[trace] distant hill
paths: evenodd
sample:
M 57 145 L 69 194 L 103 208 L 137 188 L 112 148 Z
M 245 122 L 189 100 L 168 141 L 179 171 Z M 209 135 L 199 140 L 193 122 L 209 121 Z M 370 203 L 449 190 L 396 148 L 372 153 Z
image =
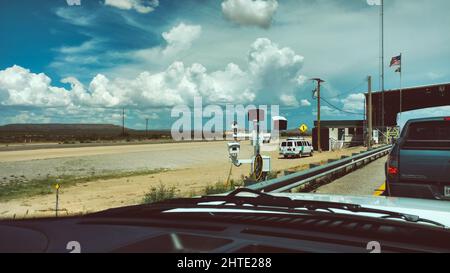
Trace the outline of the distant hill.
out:
M 55 132 L 70 132 L 72 133 L 77 131 L 81 132 L 82 131 L 91 131 L 89 132 L 97 131 L 100 133 L 105 131 L 109 132 L 114 131 L 121 132 L 123 127 L 119 126 L 110 124 L 7 124 L 9 125 L 0 126 L 0 131 L 5 131 L 30 132 L 28 133 L 50 131 Z
M 78 141 L 82 142 L 86 141 L 109 140 L 113 140 L 123 138 L 166 138 L 170 135 L 170 131 L 165 131 L 161 130 L 155 131 L 153 130 L 149 131 L 147 136 L 145 131 L 134 130 L 127 128 L 125 130 L 125 135 L 123 135 L 122 127 L 120 126 L 109 124 L 10 124 L 8 125 L 0 126 L 0 142 L 6 143 L 15 142 L 40 141 L 55 141 L 59 142 L 72 141 Z
M 170 130 L 149 130 L 148 134 L 143 130 L 137 130 L 126 128 L 124 136 L 121 126 L 109 124 L 10 124 L 8 125 L 0 126 L 0 143 L 13 143 L 36 142 L 48 142 L 69 143 L 78 142 L 83 143 L 101 141 L 130 140 L 157 139 L 171 139 L 171 134 Z M 300 135 L 298 129 L 293 129 L 281 133 L 285 137 L 295 137 Z M 190 135 L 194 135 L 193 131 Z M 306 135 L 310 135 L 309 131 Z

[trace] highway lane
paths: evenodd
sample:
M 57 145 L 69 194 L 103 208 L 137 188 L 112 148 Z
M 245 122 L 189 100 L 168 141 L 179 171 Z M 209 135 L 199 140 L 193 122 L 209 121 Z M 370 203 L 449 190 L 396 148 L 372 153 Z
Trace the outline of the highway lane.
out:
M 340 178 L 329 184 L 322 186 L 314 192 L 321 194 L 350 195 L 380 195 L 383 193 L 385 181 L 384 165 L 387 159 L 387 156 L 375 161 L 345 176 Z

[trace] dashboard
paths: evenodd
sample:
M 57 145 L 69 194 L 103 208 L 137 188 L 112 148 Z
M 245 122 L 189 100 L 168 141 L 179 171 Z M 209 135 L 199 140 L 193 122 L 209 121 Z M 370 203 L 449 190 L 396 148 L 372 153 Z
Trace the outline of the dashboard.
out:
M 51 219 L 5 221 L 0 223 L 0 252 L 99 253 L 109 252 L 128 253 L 318 253 L 368 253 L 372 251 L 371 243 L 377 242 L 383 252 L 450 252 L 450 233 L 441 229 L 415 226 L 394 221 L 388 222 L 364 221 L 330 215 L 323 217 L 275 215 L 265 214 L 190 214 L 161 214 L 157 217 L 138 218 L 132 217 L 108 217 L 98 216 Z

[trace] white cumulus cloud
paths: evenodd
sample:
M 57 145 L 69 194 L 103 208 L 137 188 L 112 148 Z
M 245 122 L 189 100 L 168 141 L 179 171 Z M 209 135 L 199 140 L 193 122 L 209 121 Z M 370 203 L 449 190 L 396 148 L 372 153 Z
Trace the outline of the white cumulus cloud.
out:
M 269 28 L 272 22 L 275 13 L 278 7 L 278 2 L 275 0 L 226 0 L 221 3 L 223 13 L 226 19 L 238 24 L 241 25 L 258 26 L 264 28 Z
M 110 6 L 120 9 L 125 10 L 129 10 L 133 9 L 138 12 L 141 13 L 148 13 L 154 11 L 155 8 L 159 5 L 159 1 L 157 0 L 149 0 L 151 1 L 145 0 L 105 0 L 104 4 Z
M 254 90 L 258 90 L 258 95 L 262 100 L 269 101 L 279 102 L 279 95 L 285 95 L 284 100 L 280 101 L 287 106 L 298 105 L 298 103 L 295 99 L 295 94 L 297 90 L 304 82 L 297 80 L 304 77 L 300 73 L 303 66 L 304 57 L 297 54 L 290 48 L 286 47 L 282 48 L 277 44 L 266 38 L 259 38 L 251 46 L 248 56 L 249 75 L 251 78 Z
M 364 111 L 365 96 L 362 92 L 357 94 L 351 94 L 341 101 L 343 104 L 343 110 L 356 113 L 363 113 Z
M 280 104 L 290 106 L 300 106 L 295 96 L 300 86 L 298 79 L 302 77 L 300 73 L 303 63 L 303 58 L 288 47 L 283 48 L 266 38 L 259 38 L 251 46 L 248 54 L 246 70 L 233 63 L 228 64 L 221 70 L 209 71 L 202 64 L 196 63 L 188 65 L 178 61 L 174 62 L 164 70 L 156 73 L 146 71 L 142 72 L 135 78 L 111 78 L 102 74 L 97 74 L 86 86 L 74 77 L 65 77 L 62 82 L 71 86 L 67 89 L 52 86 L 50 78 L 43 73 L 37 74 L 19 66 L 14 66 L 0 71 L 0 105 L 11 106 L 30 106 L 46 108 L 51 107 L 63 107 L 67 109 L 77 109 L 84 107 L 110 108 L 126 106 L 137 109 L 162 108 L 183 104 L 192 105 L 194 96 L 202 96 L 205 103 L 233 104 L 261 103 Z M 178 41 L 174 36 L 166 35 L 167 39 L 171 41 Z M 301 105 L 305 105 L 307 101 L 302 101 Z M 190 40 L 182 38 L 184 42 Z
M 51 118 L 44 116 L 46 115 L 40 115 L 33 112 L 27 111 L 21 111 L 16 115 L 7 117 L 5 118 L 4 116 L 6 122 L 10 124 L 16 124 L 35 123 L 47 123 L 51 122 Z
M 0 70 L 0 104 L 7 106 L 34 106 L 38 107 L 57 106 L 67 106 L 70 102 L 70 98 L 65 89 L 52 86 L 51 83 L 51 79 L 46 75 L 42 73 L 38 74 L 32 73 L 27 69 L 15 65 L 4 70 Z
M 327 106 L 321 106 L 321 114 L 325 117 L 332 119 L 332 118 L 339 117 L 343 116 L 343 112 L 340 111 L 331 107 Z M 313 115 L 317 115 L 317 111 L 315 110 L 313 110 Z
M 311 106 L 311 104 L 308 100 L 304 99 L 302 100 L 301 101 L 301 106 L 307 107 Z
M 188 25 L 181 23 L 174 27 L 169 31 L 162 34 L 162 36 L 167 43 L 167 47 L 163 51 L 163 55 L 173 55 L 179 52 L 187 49 L 191 47 L 193 41 L 200 37 L 202 28 L 198 25 Z

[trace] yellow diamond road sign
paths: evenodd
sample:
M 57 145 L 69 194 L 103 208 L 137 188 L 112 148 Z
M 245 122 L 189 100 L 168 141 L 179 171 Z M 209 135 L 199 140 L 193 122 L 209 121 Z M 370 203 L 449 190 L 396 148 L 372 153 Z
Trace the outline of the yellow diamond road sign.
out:
M 308 131 L 308 127 L 304 124 L 303 124 L 299 127 L 299 131 L 302 133 L 306 133 Z

